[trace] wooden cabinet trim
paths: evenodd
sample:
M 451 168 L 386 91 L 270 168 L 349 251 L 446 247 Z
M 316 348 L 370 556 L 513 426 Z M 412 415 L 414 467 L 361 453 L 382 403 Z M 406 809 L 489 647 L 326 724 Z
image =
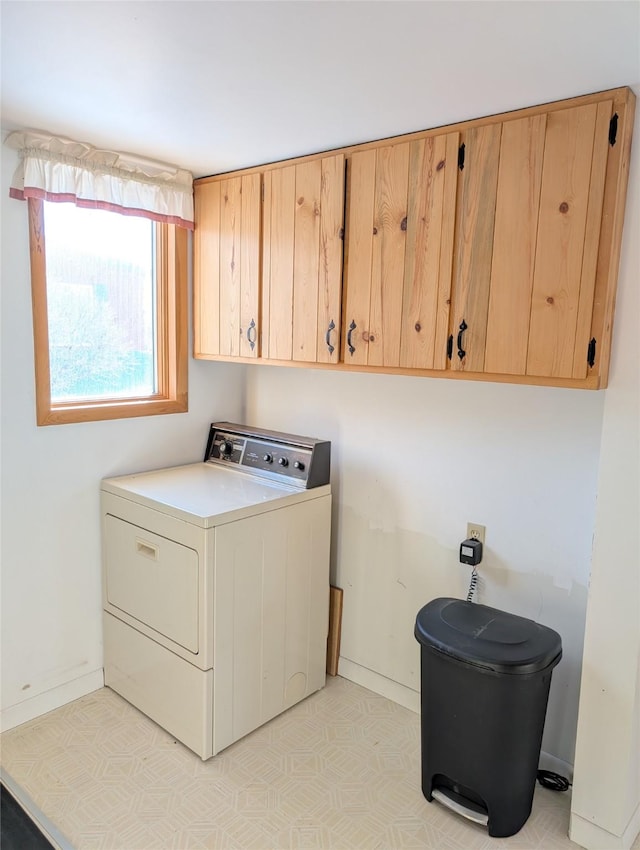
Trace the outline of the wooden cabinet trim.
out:
M 591 330 L 598 256 L 601 243 L 600 236 L 602 220 L 605 182 L 608 159 L 608 132 L 613 111 L 613 102 L 605 101 L 597 105 L 590 189 L 588 201 L 578 307 L 575 330 L 572 378 L 585 378 L 588 366 L 586 354 L 591 336 Z
M 614 114 L 618 115 L 616 144 L 610 147 L 605 182 L 602 221 L 600 235 L 600 248 L 597 265 L 593 311 L 590 338 L 596 339 L 596 351 L 594 367 L 589 371 L 600 375 L 600 387 L 607 387 L 610 358 L 612 330 L 627 190 L 632 134 L 633 130 L 636 98 L 630 88 L 614 90 Z
M 215 235 L 220 226 L 220 199 L 221 183 L 204 184 L 195 191 L 195 217 L 196 225 L 193 238 L 193 267 L 194 287 L 193 300 L 194 318 L 194 348 L 195 356 L 220 353 L 219 323 L 219 299 L 220 295 L 219 276 L 220 249 L 219 240 Z
M 449 370 L 373 366 L 363 365 L 354 365 L 344 362 L 335 364 L 316 362 L 315 363 L 265 358 L 255 360 L 251 358 L 216 355 L 208 355 L 198 358 L 211 361 L 244 364 L 252 364 L 258 366 L 273 366 L 314 369 L 327 369 L 340 372 L 357 372 L 406 376 L 420 378 L 439 378 L 528 385 L 561 387 L 582 390 L 602 389 L 603 385 L 599 377 L 593 373 L 584 379 L 560 378 L 548 378 L 533 376 L 488 373 L 456 372 Z

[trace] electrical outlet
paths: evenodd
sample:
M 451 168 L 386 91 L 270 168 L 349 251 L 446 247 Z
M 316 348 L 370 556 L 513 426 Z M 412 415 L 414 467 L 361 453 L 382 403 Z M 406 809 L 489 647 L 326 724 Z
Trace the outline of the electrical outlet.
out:
M 475 523 L 467 522 L 467 539 L 474 539 L 478 540 L 482 543 L 484 548 L 485 540 L 485 534 L 486 530 L 485 526 Z

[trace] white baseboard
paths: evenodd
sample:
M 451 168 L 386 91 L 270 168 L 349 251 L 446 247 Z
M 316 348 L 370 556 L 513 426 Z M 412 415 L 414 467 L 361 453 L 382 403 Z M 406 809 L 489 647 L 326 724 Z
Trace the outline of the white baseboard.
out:
M 4 732 L 73 701 L 104 686 L 104 673 L 102 667 L 100 669 L 45 692 L 3 709 L 0 713 L 0 732 Z
M 338 670 L 339 675 L 415 712 L 420 714 L 420 693 L 356 663 L 340 655 Z
M 640 833 L 640 805 L 638 805 L 622 835 L 616 835 L 575 813 L 571 813 L 570 821 L 569 838 L 574 842 L 587 850 L 630 850 L 636 838 Z
M 421 712 L 420 701 L 420 693 L 341 656 L 338 671 L 339 675 L 389 699 L 417 713 Z M 573 765 L 545 752 L 541 751 L 539 764 L 540 768 L 557 773 L 573 781 Z

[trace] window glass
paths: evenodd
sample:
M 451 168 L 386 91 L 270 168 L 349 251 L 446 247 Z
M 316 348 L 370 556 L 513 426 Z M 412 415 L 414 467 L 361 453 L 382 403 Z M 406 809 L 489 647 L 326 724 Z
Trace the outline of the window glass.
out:
M 111 398 L 119 399 L 149 396 L 158 391 L 157 357 L 156 265 L 155 224 L 148 220 L 101 210 L 80 208 L 70 204 L 44 202 L 44 219 L 46 242 L 46 277 L 51 403 Z

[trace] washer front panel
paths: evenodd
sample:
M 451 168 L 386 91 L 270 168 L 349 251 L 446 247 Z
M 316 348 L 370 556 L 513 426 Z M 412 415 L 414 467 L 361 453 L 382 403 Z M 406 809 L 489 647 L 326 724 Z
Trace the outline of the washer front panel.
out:
M 232 461 L 236 437 L 228 448 L 213 438 L 214 450 L 230 457 L 103 480 L 101 486 L 105 682 L 205 760 L 324 685 L 328 621 L 331 490 L 328 480 L 329 442 L 308 440 L 311 456 L 301 453 L 307 444 L 278 441 L 278 435 L 263 433 L 257 439 L 272 442 L 278 466 L 296 472 L 285 481 L 271 479 L 277 474 L 260 468 L 268 449 L 251 434 L 241 433 L 246 471 Z

